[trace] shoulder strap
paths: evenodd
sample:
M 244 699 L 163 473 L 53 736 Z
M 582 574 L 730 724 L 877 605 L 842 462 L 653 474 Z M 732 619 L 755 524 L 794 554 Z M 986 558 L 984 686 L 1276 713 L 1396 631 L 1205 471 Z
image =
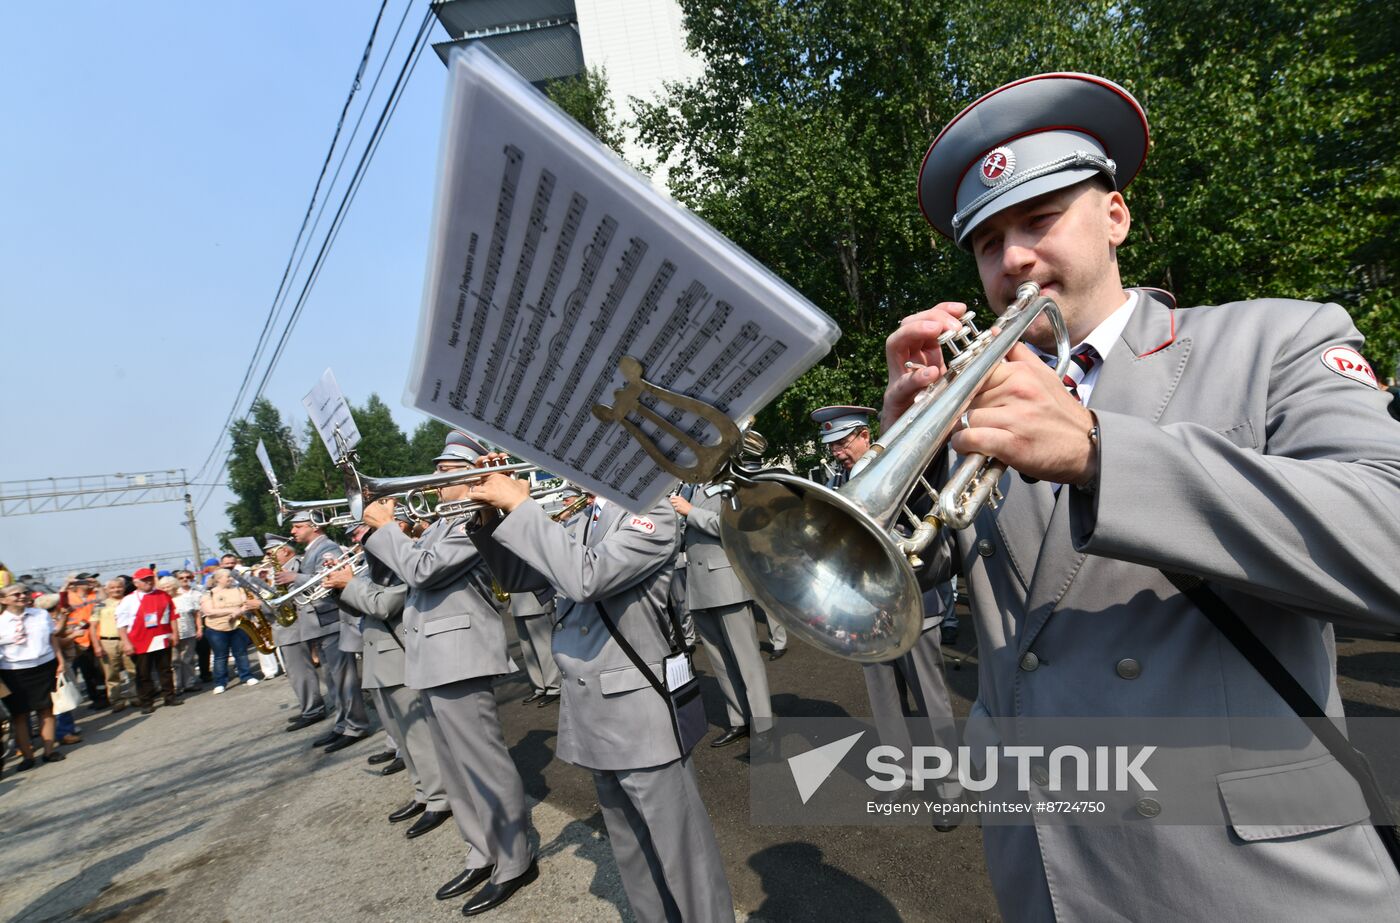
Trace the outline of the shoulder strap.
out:
M 673 703 L 669 693 L 661 682 L 620 631 L 601 600 L 595 602 L 600 616 L 610 635 L 628 658 L 662 699 L 666 708 L 681 757 L 686 755 Z
M 1396 867 L 1400 870 L 1400 839 L 1388 804 L 1364 755 L 1355 749 L 1324 711 L 1273 653 L 1228 605 L 1199 577 L 1162 570 L 1163 575 L 1202 612 L 1301 719 L 1308 719 L 1308 726 L 1333 756 L 1356 780 L 1368 805 L 1372 823 Z

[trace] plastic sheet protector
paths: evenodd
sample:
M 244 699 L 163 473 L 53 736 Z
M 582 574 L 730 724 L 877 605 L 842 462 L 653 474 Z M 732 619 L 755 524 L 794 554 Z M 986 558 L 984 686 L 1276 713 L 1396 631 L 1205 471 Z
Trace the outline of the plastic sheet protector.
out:
M 830 350 L 840 331 L 829 317 L 722 235 L 659 191 L 484 48 L 472 47 L 453 55 L 423 308 L 405 403 L 639 513 L 660 501 L 678 482 L 651 459 L 621 423 L 599 420 L 592 407 L 611 404 L 625 380 L 618 367 L 624 356 L 636 358 L 647 381 L 708 403 L 736 422 L 754 414 Z M 647 409 L 704 445 L 719 441 L 713 425 L 652 395 L 642 396 Z M 640 414 L 628 417 L 672 459 L 688 465 L 695 455 Z

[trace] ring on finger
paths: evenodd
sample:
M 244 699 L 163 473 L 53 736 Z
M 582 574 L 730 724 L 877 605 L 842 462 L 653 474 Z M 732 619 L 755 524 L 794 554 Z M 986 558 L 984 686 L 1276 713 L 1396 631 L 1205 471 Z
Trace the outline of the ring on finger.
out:
M 969 417 L 970 411 L 964 411 L 960 418 L 962 429 L 966 429 L 970 428 L 970 422 Z

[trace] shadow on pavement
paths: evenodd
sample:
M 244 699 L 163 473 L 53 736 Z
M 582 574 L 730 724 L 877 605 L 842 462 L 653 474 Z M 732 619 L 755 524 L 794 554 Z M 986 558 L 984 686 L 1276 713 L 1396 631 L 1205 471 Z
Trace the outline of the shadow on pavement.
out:
M 791 842 L 770 846 L 750 856 L 748 864 L 759 876 L 765 897 L 762 903 L 749 915 L 752 921 L 814 920 L 813 908 L 821 908 L 815 918 L 831 920 L 859 920 L 863 923 L 882 923 L 902 920 L 895 907 L 874 887 L 825 862 L 821 849 L 809 843 Z M 794 887 L 793 882 L 803 882 L 803 887 Z

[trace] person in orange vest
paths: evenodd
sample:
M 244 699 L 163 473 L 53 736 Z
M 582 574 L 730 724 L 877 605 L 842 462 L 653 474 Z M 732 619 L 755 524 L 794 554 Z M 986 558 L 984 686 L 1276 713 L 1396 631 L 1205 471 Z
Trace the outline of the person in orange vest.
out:
M 156 671 L 165 705 L 172 706 L 184 704 L 175 693 L 171 657 L 171 651 L 177 640 L 174 603 L 170 596 L 154 587 L 155 573 L 149 568 L 141 568 L 131 575 L 137 590 L 123 599 L 116 612 L 116 619 L 123 650 L 135 660 L 137 690 L 142 713 L 149 714 L 154 711 L 155 687 L 151 673 Z
M 95 575 L 79 573 L 69 580 L 60 594 L 60 607 L 68 610 L 66 633 L 75 646 L 74 666 L 82 676 L 85 688 L 93 709 L 103 709 L 109 707 L 102 670 L 99 663 L 100 643 L 95 645 L 93 639 L 97 598 Z

